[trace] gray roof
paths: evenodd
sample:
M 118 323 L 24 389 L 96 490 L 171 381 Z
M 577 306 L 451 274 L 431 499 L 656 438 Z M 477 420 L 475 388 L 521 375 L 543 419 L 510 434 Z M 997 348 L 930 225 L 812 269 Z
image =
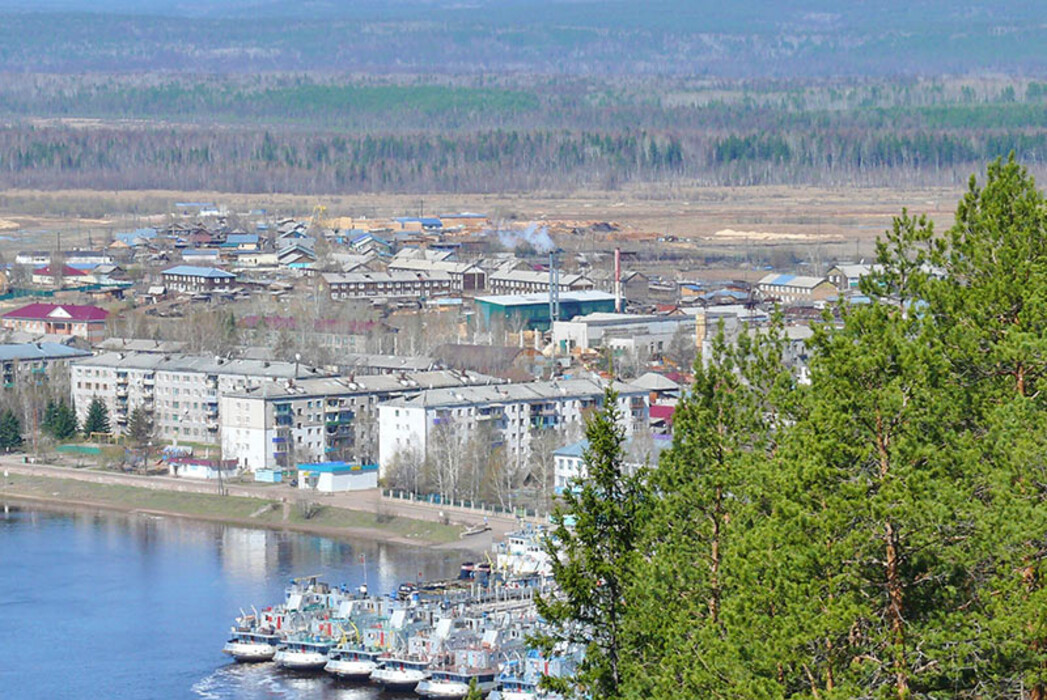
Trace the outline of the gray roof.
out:
M 223 375 L 257 376 L 278 379 L 296 379 L 329 375 L 324 370 L 300 363 L 243 359 L 227 359 L 219 357 L 186 355 L 168 355 L 153 353 L 128 353 L 107 352 L 78 362 L 78 366 L 90 366 L 177 372 L 190 372 Z
M 421 392 L 417 397 L 394 399 L 389 405 L 412 407 L 438 408 L 484 404 L 523 402 L 558 399 L 568 397 L 601 397 L 605 388 L 599 383 L 591 379 L 568 379 L 564 380 L 501 385 L 495 386 L 478 386 L 456 389 L 437 389 Z M 647 390 L 620 382 L 614 382 L 614 388 L 621 395 L 646 395 Z
M 65 345 L 51 342 L 41 343 L 0 344 L 0 361 L 13 361 L 61 359 L 84 357 L 90 357 L 90 352 Z
M 360 283 L 371 282 L 379 283 L 398 282 L 412 282 L 426 279 L 440 281 L 450 281 L 450 274 L 443 271 L 434 271 L 423 273 L 403 271 L 393 271 L 389 272 L 361 272 L 339 273 L 326 273 L 322 275 L 323 279 L 330 284 Z
M 240 397 L 273 399 L 364 394 L 392 394 L 411 393 L 440 388 L 473 386 L 479 384 L 498 384 L 501 380 L 477 374 L 468 374 L 452 371 L 430 371 L 413 373 L 303 379 L 291 385 L 284 383 L 268 383 L 230 395 Z
M 631 382 L 632 385 L 654 391 L 675 391 L 681 389 L 680 384 L 660 374 L 649 371 Z

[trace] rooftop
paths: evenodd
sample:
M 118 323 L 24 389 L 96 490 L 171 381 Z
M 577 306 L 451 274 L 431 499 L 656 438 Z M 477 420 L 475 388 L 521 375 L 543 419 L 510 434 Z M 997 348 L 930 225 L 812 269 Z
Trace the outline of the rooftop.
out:
M 45 342 L 41 343 L 0 344 L 0 361 L 52 359 L 60 359 L 91 356 L 90 352 L 54 342 Z
M 190 276 L 221 279 L 231 279 L 236 277 L 236 275 L 227 271 L 218 268 L 184 265 L 180 265 L 165 270 L 161 273 L 164 275 L 175 275 Z
M 3 318 L 19 320 L 64 320 L 94 322 L 104 322 L 109 315 L 107 311 L 99 307 L 87 305 L 80 305 L 41 303 L 33 303 L 3 314 Z
M 479 296 L 475 298 L 477 302 L 502 306 L 525 306 L 549 303 L 549 295 L 545 293 L 533 293 L 535 294 Z M 587 302 L 608 301 L 613 302 L 615 298 L 613 294 L 594 290 L 584 291 L 566 291 L 560 292 L 559 297 L 561 304 L 565 302 L 575 302 L 582 303 Z

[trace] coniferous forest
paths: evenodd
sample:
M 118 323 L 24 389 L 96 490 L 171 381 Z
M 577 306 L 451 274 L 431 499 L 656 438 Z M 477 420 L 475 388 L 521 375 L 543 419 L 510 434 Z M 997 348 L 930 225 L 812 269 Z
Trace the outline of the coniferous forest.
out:
M 782 330 L 755 335 L 732 347 L 720 341 L 677 410 L 673 446 L 649 471 L 633 477 L 622 472 L 621 435 L 610 410 L 588 424 L 590 480 L 567 494 L 553 551 L 564 551 L 555 572 L 563 593 L 540 607 L 554 628 L 542 642 L 550 649 L 563 639 L 585 639 L 589 649 L 579 680 L 584 691 L 601 698 L 1046 698 L 1047 692 L 1047 410 L 1047 201 L 1025 169 L 1012 159 L 995 161 L 958 202 L 955 226 L 940 232 L 927 219 L 903 212 L 877 244 L 881 272 L 862 281 L 871 302 L 828 311 L 814 338 L 810 385 L 799 385 L 780 365 Z

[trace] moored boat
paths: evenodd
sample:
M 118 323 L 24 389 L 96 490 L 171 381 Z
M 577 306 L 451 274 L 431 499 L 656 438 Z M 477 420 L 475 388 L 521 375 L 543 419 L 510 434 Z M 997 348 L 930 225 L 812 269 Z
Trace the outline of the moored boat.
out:
M 273 659 L 277 666 L 288 670 L 301 671 L 323 670 L 328 661 L 327 655 L 333 643 L 328 639 L 311 637 L 305 638 L 289 638 L 279 645 Z
M 486 695 L 496 687 L 496 672 L 491 669 L 462 669 L 453 667 L 432 670 L 430 677 L 420 682 L 415 689 L 416 693 L 425 697 L 459 699 L 466 697 L 470 690 L 470 684 L 474 678 L 481 693 Z
M 250 630 L 238 630 L 234 629 L 231 636 L 223 648 L 223 653 L 230 655 L 238 662 L 247 663 L 254 663 L 273 660 L 282 637 L 273 631 Z
M 381 652 L 376 650 L 367 650 L 358 646 L 340 645 L 331 649 L 328 654 L 328 661 L 324 667 L 325 671 L 339 678 L 357 680 L 367 680 L 378 667 L 378 658 Z
M 430 675 L 428 659 L 406 655 L 400 657 L 394 656 L 385 656 L 379 657 L 380 666 L 372 672 L 370 678 L 388 689 L 399 690 L 412 690 L 422 681 L 426 680 Z

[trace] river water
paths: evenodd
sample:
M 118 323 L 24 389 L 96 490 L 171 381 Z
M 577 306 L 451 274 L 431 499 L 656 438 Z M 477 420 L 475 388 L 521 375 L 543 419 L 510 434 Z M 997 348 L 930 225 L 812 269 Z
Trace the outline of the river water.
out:
M 389 593 L 405 580 L 454 577 L 463 556 L 459 553 L 363 541 L 345 542 L 319 537 L 156 517 L 92 511 L 61 512 L 11 506 L 0 514 L 0 698 L 149 698 L 233 698 L 240 700 L 287 698 L 357 700 L 414 696 L 383 694 L 371 686 L 338 682 L 322 676 L 290 676 L 269 665 L 235 665 L 219 652 L 238 609 L 280 602 L 290 577 L 319 574 L 330 583 L 358 586 L 366 581 L 373 593 Z

